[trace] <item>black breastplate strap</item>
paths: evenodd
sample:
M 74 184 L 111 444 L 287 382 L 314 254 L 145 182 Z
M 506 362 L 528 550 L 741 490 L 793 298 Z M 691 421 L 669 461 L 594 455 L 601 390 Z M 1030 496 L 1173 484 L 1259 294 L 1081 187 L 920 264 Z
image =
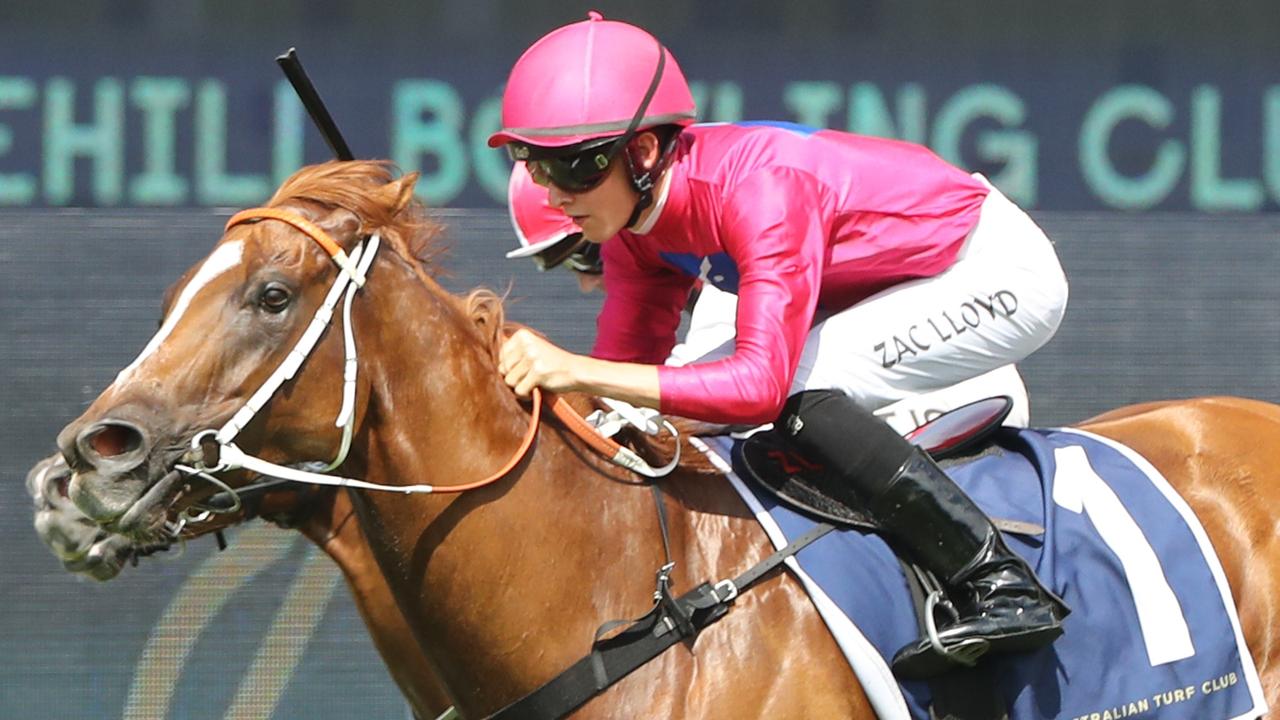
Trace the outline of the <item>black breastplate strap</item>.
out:
M 731 580 L 723 580 L 713 585 L 705 583 L 674 599 L 661 597 L 665 578 L 663 572 L 659 574 L 659 597 L 650 611 L 621 630 L 595 642 L 591 652 L 541 687 L 490 716 L 488 720 L 554 720 L 563 717 L 683 639 L 692 637 L 727 613 L 734 598 L 788 558 L 835 528 L 829 524 L 819 524 L 793 542 Z

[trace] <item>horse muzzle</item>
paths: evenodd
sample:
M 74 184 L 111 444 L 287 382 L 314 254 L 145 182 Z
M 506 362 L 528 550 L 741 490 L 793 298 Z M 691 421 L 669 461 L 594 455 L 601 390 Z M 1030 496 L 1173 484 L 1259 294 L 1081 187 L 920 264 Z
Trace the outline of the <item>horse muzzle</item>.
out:
M 67 571 L 84 575 L 100 581 L 109 580 L 117 575 L 130 555 L 132 546 L 127 539 L 109 533 L 88 519 L 69 499 L 69 485 L 72 474 L 61 455 L 54 455 L 36 464 L 28 474 L 26 484 L 35 505 L 33 523 L 39 537 Z

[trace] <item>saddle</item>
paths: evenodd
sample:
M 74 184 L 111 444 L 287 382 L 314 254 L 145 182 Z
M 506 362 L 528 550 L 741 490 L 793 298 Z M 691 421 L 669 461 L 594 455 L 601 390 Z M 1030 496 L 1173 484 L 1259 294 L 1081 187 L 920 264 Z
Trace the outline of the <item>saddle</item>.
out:
M 774 428 L 751 435 L 735 449 L 734 464 L 739 476 L 748 479 L 767 491 L 782 503 L 796 510 L 840 526 L 872 531 L 880 530 L 878 524 L 861 510 L 831 498 L 823 489 L 839 482 L 828 476 L 828 469 L 812 463 L 792 450 L 780 431 Z M 997 396 L 976 401 L 956 408 L 919 427 L 906 436 L 908 440 L 928 451 L 935 460 L 942 461 L 975 452 L 985 446 L 1012 409 L 1013 400 L 1006 396 Z M 1012 520 L 993 518 L 994 525 L 1003 531 L 1030 536 L 1043 535 L 1044 529 L 1035 524 Z

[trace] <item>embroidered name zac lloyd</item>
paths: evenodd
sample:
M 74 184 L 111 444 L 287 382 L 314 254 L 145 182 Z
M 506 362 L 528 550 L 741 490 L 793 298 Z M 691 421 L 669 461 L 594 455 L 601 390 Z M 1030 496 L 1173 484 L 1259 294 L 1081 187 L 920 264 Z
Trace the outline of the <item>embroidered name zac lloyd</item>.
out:
M 875 344 L 872 350 L 879 356 L 881 365 L 885 368 L 890 368 L 902 361 L 906 356 L 916 356 L 927 351 L 936 344 L 943 344 L 971 329 L 976 329 L 984 323 L 996 322 L 1012 317 L 1018 309 L 1018 298 L 1012 291 L 1000 290 L 985 298 L 972 297 L 969 301 L 962 302 L 955 308 L 943 310 L 918 322 L 913 323 L 891 337 Z

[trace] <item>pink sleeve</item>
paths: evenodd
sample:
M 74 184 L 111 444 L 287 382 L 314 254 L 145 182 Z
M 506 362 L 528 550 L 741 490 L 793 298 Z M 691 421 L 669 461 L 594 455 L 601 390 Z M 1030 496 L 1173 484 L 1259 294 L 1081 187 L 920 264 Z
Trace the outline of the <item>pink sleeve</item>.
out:
M 609 239 L 602 248 L 602 260 L 605 268 L 603 279 L 606 296 L 597 320 L 597 336 L 591 355 L 603 360 L 657 364 L 664 362 L 675 343 L 681 313 L 694 279 L 662 266 L 643 267 L 633 251 L 620 237 Z
M 822 209 L 822 188 L 811 175 L 792 169 L 781 168 L 758 171 L 737 184 L 724 202 L 720 235 L 725 249 L 737 265 L 739 276 L 736 347 L 733 356 L 706 364 L 658 368 L 662 412 L 713 422 L 758 424 L 773 421 L 786 400 L 815 311 L 825 260 L 828 230 Z

